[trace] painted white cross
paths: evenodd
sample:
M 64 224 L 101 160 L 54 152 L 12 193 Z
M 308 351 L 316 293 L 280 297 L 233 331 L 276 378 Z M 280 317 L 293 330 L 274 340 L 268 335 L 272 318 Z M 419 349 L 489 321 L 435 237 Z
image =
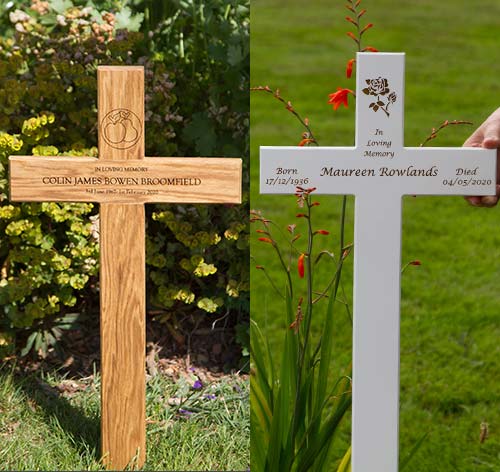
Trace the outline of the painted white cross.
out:
M 473 148 L 404 148 L 404 53 L 357 53 L 356 146 L 349 147 L 261 147 L 260 193 L 275 194 L 294 194 L 297 185 L 317 188 L 316 194 L 355 194 L 354 317 L 353 366 L 352 472 L 396 472 L 398 468 L 399 406 L 399 364 L 401 241 L 402 195 L 495 195 L 496 151 Z

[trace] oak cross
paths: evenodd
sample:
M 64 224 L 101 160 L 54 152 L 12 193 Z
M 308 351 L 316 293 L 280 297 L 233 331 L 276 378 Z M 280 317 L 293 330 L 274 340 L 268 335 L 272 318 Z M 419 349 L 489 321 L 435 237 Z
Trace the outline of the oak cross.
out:
M 99 202 L 100 206 L 101 402 L 101 430 L 103 459 L 109 469 L 123 469 L 135 458 L 135 466 L 142 467 L 145 459 L 145 203 L 159 202 L 186 203 L 241 203 L 241 159 L 229 158 L 150 158 L 144 156 L 144 67 L 103 66 L 98 68 L 98 142 L 99 158 L 85 157 L 54 157 L 10 156 L 10 189 L 12 201 Z
M 354 147 L 261 147 L 260 193 L 277 194 L 294 194 L 297 186 L 317 188 L 316 194 L 355 194 L 354 275 L 353 403 L 352 434 L 352 472 L 396 472 L 398 468 L 400 276 L 401 270 L 401 219 L 403 195 L 495 195 L 496 151 L 473 148 L 404 148 L 404 53 L 357 53 L 356 143 Z

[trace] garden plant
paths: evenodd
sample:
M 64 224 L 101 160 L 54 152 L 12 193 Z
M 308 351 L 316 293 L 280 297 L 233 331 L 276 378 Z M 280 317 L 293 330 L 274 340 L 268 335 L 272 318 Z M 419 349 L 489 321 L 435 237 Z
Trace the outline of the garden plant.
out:
M 248 155 L 248 4 L 244 2 L 165 2 L 166 13 L 156 18 L 150 10 L 144 23 L 144 13 L 118 2 L 74 3 L 33 1 L 30 5 L 11 3 L 1 25 L 5 35 L 0 41 L 0 138 L 1 178 L 0 231 L 5 235 L 0 242 L 0 263 L 2 270 L 0 285 L 0 337 L 3 351 L 12 351 L 17 344 L 26 355 L 30 350 L 44 355 L 50 347 L 57 346 L 63 330 L 71 326 L 78 314 L 94 311 L 98 284 L 97 206 L 78 204 L 14 204 L 8 200 L 8 156 L 12 154 L 56 155 L 96 155 L 96 69 L 98 64 L 143 64 L 146 72 L 146 139 L 148 156 L 192 155 L 242 157 Z M 189 330 L 200 323 L 228 317 L 237 341 L 246 349 L 248 318 L 248 231 L 243 219 L 244 207 L 156 205 L 148 209 L 147 263 L 148 267 L 149 312 L 168 326 L 174 336 L 181 340 L 180 326 Z
M 350 470 L 350 451 L 347 431 L 350 402 L 350 365 L 344 354 L 341 358 L 342 364 L 334 357 L 339 315 L 351 321 L 350 296 L 345 289 L 345 270 L 350 276 L 349 256 L 355 248 L 349 243 L 350 231 L 345 225 L 350 218 L 348 197 L 341 198 L 338 212 L 339 223 L 337 231 L 330 231 L 321 215 L 325 201 L 314 197 L 314 188 L 301 183 L 296 192 L 298 207 L 294 224 L 283 224 L 282 219 L 269 219 L 266 212 L 255 210 L 251 213 L 251 221 L 259 225 L 257 232 L 255 276 L 251 280 L 261 279 L 260 287 L 266 286 L 274 315 L 281 309 L 283 314 L 271 322 L 264 312 L 252 318 L 251 328 L 252 364 L 251 375 L 252 461 L 257 470 Z M 295 143 L 300 146 L 318 146 L 318 135 L 311 123 L 281 91 L 266 85 L 252 88 L 253 92 L 274 98 L 302 126 L 302 133 Z M 360 1 L 347 1 L 347 19 L 353 30 L 346 33 L 360 51 L 377 53 L 377 49 L 365 43 L 365 36 L 374 25 L 365 20 L 366 10 Z M 419 431 L 409 448 L 403 450 L 400 461 L 400 471 L 411 467 L 411 460 L 427 441 L 429 431 Z M 359 92 L 347 87 L 339 87 L 329 95 L 328 103 L 338 112 L 340 107 L 349 107 Z M 441 131 L 453 125 L 469 125 L 473 123 L 463 120 L 445 120 L 420 141 L 422 147 L 435 139 Z M 356 59 L 347 57 L 345 73 L 347 79 L 352 79 Z M 406 262 L 402 270 L 422 264 L 419 258 Z M 254 306 L 266 307 L 261 296 Z M 270 263 L 269 251 L 275 254 L 275 261 Z M 322 263 L 329 266 L 327 270 L 321 268 Z
M 248 167 L 249 7 L 248 0 L 171 0 L 160 2 L 116 0 L 80 1 L 76 0 L 0 1 L 0 375 L 0 459 L 5 469 L 55 470 L 60 469 L 102 470 L 99 448 L 99 401 L 100 377 L 98 372 L 99 228 L 98 204 L 14 203 L 9 201 L 8 155 L 96 156 L 96 78 L 98 65 L 143 65 L 145 70 L 146 153 L 150 156 L 195 156 L 242 157 Z M 248 404 L 249 384 L 239 369 L 248 370 L 249 327 L 247 206 L 243 205 L 147 205 L 147 290 L 148 344 L 146 399 L 148 447 L 147 469 L 207 470 L 242 469 L 248 467 L 249 419 Z M 214 345 L 193 346 L 195 342 L 214 335 Z M 222 374 L 237 369 L 238 375 Z

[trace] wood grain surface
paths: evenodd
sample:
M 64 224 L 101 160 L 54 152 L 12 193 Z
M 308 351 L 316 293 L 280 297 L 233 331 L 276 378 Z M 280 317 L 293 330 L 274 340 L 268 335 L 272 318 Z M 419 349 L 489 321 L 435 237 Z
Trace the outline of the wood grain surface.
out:
M 143 204 L 125 204 L 103 203 L 100 207 L 100 255 L 101 347 L 101 434 L 103 460 L 109 470 L 121 470 L 128 466 L 142 467 L 145 461 L 146 443 L 145 402 L 145 213 Z M 142 68 L 99 67 L 98 72 L 99 145 L 99 165 L 112 166 L 115 160 L 128 160 L 140 166 L 144 157 L 143 105 L 144 101 L 144 74 Z M 142 118 L 140 131 L 142 135 L 134 146 L 124 149 L 115 149 L 103 139 L 103 118 L 111 109 L 126 109 L 132 111 Z M 114 140 L 123 137 L 123 130 L 121 135 L 113 135 Z
M 166 202 L 179 203 L 241 203 L 241 180 L 242 164 L 240 158 L 145 158 L 138 163 L 137 159 L 114 161 L 112 165 L 104 163 L 105 155 L 99 159 L 88 157 L 62 157 L 14 156 L 10 157 L 11 201 L 50 201 L 138 203 Z
M 130 159 L 141 159 L 145 156 L 144 139 L 144 70 L 142 66 L 100 66 L 97 73 L 98 85 L 98 119 L 99 131 L 98 136 L 99 158 L 112 160 L 119 159 L 125 160 Z
M 110 470 L 123 470 L 138 455 L 133 465 L 140 467 L 144 464 L 146 443 L 145 434 L 145 250 L 145 218 L 144 205 L 102 204 L 100 208 L 100 260 L 101 342 L 101 434 L 103 460 Z
M 140 468 L 144 465 L 146 449 L 145 392 L 145 218 L 144 202 L 199 203 L 241 203 L 241 159 L 225 158 L 144 158 L 144 72 L 142 67 L 98 67 L 98 136 L 99 158 L 79 157 L 10 156 L 10 188 L 12 201 L 100 202 L 100 259 L 101 343 L 101 428 L 103 461 L 108 469 Z

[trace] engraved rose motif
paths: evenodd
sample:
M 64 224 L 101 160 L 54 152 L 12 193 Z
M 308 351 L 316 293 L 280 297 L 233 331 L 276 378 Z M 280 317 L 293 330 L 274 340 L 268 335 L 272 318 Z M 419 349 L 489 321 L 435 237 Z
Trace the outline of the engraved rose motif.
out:
M 366 93 L 364 94 L 369 94 L 374 96 L 381 95 L 385 95 L 389 92 L 388 83 L 387 79 L 379 77 L 380 78 L 366 80 L 368 87 L 362 91 Z
M 380 77 L 375 79 L 366 79 L 366 83 L 368 86 L 361 91 L 365 94 L 376 97 L 375 101 L 369 104 L 369 108 L 376 112 L 380 109 L 389 117 L 390 115 L 389 110 L 389 106 L 397 101 L 397 97 L 396 93 L 390 90 L 388 80 L 385 78 Z

